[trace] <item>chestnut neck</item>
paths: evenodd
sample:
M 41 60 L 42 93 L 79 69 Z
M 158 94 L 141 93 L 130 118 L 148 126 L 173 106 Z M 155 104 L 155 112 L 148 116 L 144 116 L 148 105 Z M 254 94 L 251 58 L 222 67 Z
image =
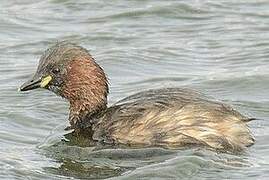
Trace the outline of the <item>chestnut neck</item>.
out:
M 63 89 L 63 97 L 69 100 L 70 104 L 70 109 L 69 120 L 72 128 L 79 129 L 91 125 L 95 121 L 96 117 L 104 111 L 107 107 L 107 103 L 108 85 L 106 75 L 102 69 L 94 60 L 88 53 L 87 55 L 78 57 L 69 63 L 67 67 L 67 75 Z

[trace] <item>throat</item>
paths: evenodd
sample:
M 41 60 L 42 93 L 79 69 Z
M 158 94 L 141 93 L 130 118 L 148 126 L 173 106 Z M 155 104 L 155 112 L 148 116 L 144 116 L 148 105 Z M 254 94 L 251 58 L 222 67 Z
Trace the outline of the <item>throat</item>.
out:
M 106 109 L 107 109 L 106 103 L 103 103 L 98 106 L 94 106 L 94 107 L 87 105 L 79 103 L 77 104 L 76 105 L 71 103 L 70 106 L 69 123 L 70 121 L 71 128 L 76 130 L 89 129 L 93 129 L 94 125 L 99 121 L 100 117 L 104 114 Z

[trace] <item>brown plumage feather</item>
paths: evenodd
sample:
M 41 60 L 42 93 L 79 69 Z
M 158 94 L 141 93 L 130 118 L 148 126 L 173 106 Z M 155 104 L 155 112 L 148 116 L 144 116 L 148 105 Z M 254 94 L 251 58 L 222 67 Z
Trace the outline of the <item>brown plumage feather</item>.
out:
M 87 50 L 79 46 L 69 43 L 63 42 L 58 43 L 47 50 L 43 55 L 40 60 L 38 68 L 32 80 L 23 85 L 21 89 L 30 90 L 36 88 L 36 83 L 31 86 L 31 82 L 39 82 L 39 79 L 49 75 L 52 79 L 46 88 L 67 99 L 70 103 L 70 111 L 69 120 L 72 128 L 75 129 L 75 134 L 80 135 L 85 134 L 91 140 L 115 144 L 123 144 L 131 146 L 160 146 L 168 148 L 179 148 L 189 146 L 204 146 L 219 150 L 228 151 L 240 151 L 253 144 L 254 140 L 250 132 L 246 123 L 251 119 L 244 116 L 234 110 L 229 106 L 209 98 L 201 94 L 188 89 L 174 88 L 170 88 L 151 90 L 135 94 L 120 101 L 107 109 L 107 103 L 108 85 L 106 76 L 103 70 L 94 60 Z M 58 73 L 55 73 L 54 69 L 58 69 Z
M 94 129 L 94 137 L 97 141 L 101 138 L 107 138 L 110 142 L 112 139 L 114 143 L 127 144 L 134 146 L 160 146 L 170 148 L 178 148 L 188 146 L 205 146 L 219 150 L 240 151 L 254 143 L 254 140 L 249 130 L 245 121 L 247 118 L 231 108 L 231 107 L 209 99 L 201 94 L 187 89 L 171 88 L 146 91 L 129 97 L 120 101 L 113 106 L 107 109 L 106 113 L 100 119 Z

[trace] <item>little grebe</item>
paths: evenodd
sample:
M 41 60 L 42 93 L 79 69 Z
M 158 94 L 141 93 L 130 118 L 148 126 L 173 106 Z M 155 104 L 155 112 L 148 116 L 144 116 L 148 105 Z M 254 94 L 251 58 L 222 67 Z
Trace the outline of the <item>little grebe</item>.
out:
M 87 50 L 79 46 L 69 43 L 61 42 L 46 50 L 41 58 L 36 72 L 32 79 L 25 83 L 20 88 L 21 91 L 26 91 L 38 88 L 45 88 L 70 101 L 70 109 L 69 120 L 72 129 L 75 129 L 78 133 L 86 129 L 90 130 L 89 139 L 94 141 L 112 144 L 122 144 L 132 146 L 140 146 L 144 147 L 155 146 L 159 146 L 167 148 L 177 148 L 186 147 L 190 145 L 207 147 L 222 151 L 241 151 L 254 143 L 254 139 L 251 134 L 246 123 L 251 119 L 244 116 L 227 105 L 211 100 L 199 93 L 188 89 L 178 88 L 168 88 L 144 91 L 133 95 L 123 99 L 107 109 L 108 82 L 105 74 L 103 70 L 90 55 Z

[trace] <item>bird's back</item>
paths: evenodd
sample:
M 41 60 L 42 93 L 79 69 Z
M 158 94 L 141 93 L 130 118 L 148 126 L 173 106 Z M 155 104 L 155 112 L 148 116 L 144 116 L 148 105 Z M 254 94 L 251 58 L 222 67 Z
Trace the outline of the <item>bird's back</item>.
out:
M 248 128 L 246 123 L 248 119 L 227 105 L 213 100 L 199 93 L 188 89 L 176 88 L 161 89 L 145 91 L 128 97 L 120 101 L 108 109 L 95 128 L 94 138 L 98 139 L 102 138 L 106 141 L 113 141 L 114 143 L 125 144 L 132 146 L 160 146 L 168 148 L 179 148 L 189 146 L 204 146 L 218 150 L 229 151 L 240 151 L 254 143 L 254 140 Z

